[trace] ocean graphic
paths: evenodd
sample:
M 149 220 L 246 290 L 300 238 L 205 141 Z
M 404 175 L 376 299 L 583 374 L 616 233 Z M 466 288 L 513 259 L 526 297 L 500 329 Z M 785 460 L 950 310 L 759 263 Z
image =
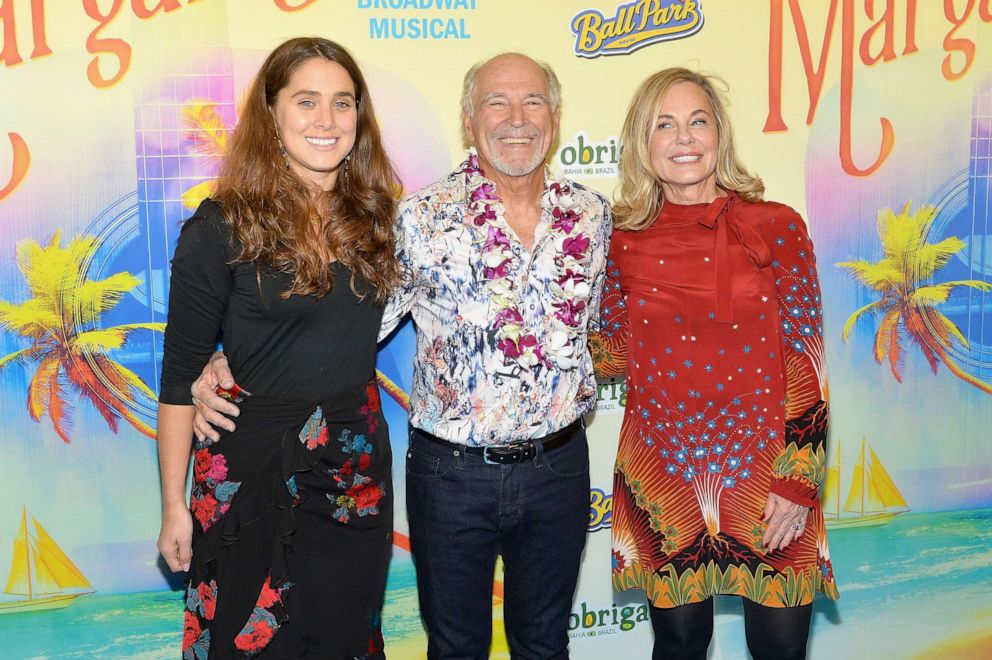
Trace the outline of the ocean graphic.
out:
M 842 599 L 838 604 L 822 599 L 816 601 L 810 659 L 908 658 L 926 648 L 939 652 L 959 642 L 978 652 L 992 649 L 992 508 L 983 509 L 924 514 L 908 513 L 879 528 L 831 530 L 831 543 Z M 0 637 L 3 641 L 3 657 L 8 660 L 94 658 L 164 659 L 178 657 L 182 633 L 182 595 L 178 590 L 91 596 L 66 609 L 30 615 L 0 616 Z M 404 660 L 423 657 L 424 639 L 417 604 L 414 566 L 408 554 L 398 550 L 391 564 L 383 624 L 387 655 Z M 738 598 L 719 598 L 712 660 L 746 658 L 743 626 Z M 578 660 L 599 658 L 607 646 L 577 646 L 571 655 Z M 586 556 L 587 572 L 598 558 Z M 939 612 L 954 612 L 954 617 L 938 617 Z

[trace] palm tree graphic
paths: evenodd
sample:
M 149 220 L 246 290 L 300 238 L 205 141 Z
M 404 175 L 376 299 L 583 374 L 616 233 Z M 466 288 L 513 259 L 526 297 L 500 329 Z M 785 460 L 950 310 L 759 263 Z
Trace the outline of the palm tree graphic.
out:
M 882 209 L 878 215 L 877 229 L 883 249 L 883 258 L 877 262 L 862 260 L 842 262 L 836 265 L 850 272 L 853 278 L 880 295 L 879 299 L 856 310 L 844 323 L 842 338 L 846 342 L 856 322 L 868 311 L 882 316 L 875 335 L 874 356 L 877 363 L 888 360 L 891 372 L 897 381 L 902 382 L 907 339 L 921 351 L 935 375 L 941 362 L 957 377 L 986 393 L 992 393 L 992 385 L 973 376 L 961 368 L 947 352 L 955 341 L 967 348 L 968 342 L 957 326 L 936 308 L 947 301 L 952 290 L 958 287 L 969 287 L 983 291 L 992 291 L 992 283 L 973 279 L 927 284 L 935 273 L 946 265 L 950 259 L 965 247 L 964 241 L 954 235 L 936 243 L 926 242 L 927 231 L 936 214 L 936 207 L 921 205 L 914 214 L 909 211 L 911 205 L 908 201 L 898 215 L 890 209 Z
M 227 135 L 232 129 L 227 127 L 217 108 L 217 104 L 211 101 L 202 99 L 193 99 L 184 105 L 182 116 L 187 128 L 184 136 L 192 145 L 193 154 L 203 157 L 204 167 L 215 169 L 226 154 L 227 150 Z M 216 190 L 217 179 L 211 178 L 194 185 L 182 194 L 182 206 L 194 211 L 204 199 L 208 197 Z
M 67 393 L 74 392 L 92 404 L 116 434 L 119 419 L 124 419 L 144 435 L 154 439 L 156 431 L 134 414 L 132 408 L 138 391 L 153 399 L 155 395 L 139 377 L 106 354 L 124 346 L 129 333 L 141 329 L 164 331 L 165 323 L 134 323 L 105 328 L 97 327 L 100 316 L 118 304 L 124 295 L 139 284 L 139 280 L 128 272 L 119 272 L 103 280 L 87 279 L 85 270 L 97 246 L 94 236 L 74 237 L 65 248 L 60 246 L 61 234 L 59 230 L 45 248 L 28 238 L 17 245 L 17 262 L 32 297 L 19 305 L 0 300 L 0 327 L 28 338 L 32 346 L 0 357 L 0 370 L 11 364 L 38 363 L 28 388 L 27 407 L 30 417 L 38 423 L 46 413 L 50 418 L 55 431 L 64 442 L 69 443 L 73 411 Z

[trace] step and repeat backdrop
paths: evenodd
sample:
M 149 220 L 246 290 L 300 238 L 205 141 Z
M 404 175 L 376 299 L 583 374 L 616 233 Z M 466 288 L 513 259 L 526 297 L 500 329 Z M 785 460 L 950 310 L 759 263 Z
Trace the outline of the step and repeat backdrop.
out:
M 552 64 L 563 82 L 562 129 L 549 163 L 568 176 L 611 195 L 616 184 L 620 128 L 628 101 L 639 81 L 660 68 L 684 64 L 725 78 L 741 155 L 768 185 L 768 198 L 793 205 L 807 219 L 816 245 L 824 294 L 832 418 L 828 476 L 822 492 L 840 601 L 816 601 L 811 648 L 812 658 L 992 657 L 992 237 L 989 212 L 992 151 L 992 9 L 986 0 L 753 0 L 547 0 L 0 0 L 0 574 L 0 655 L 6 658 L 168 658 L 180 654 L 183 596 L 155 550 L 160 508 L 154 424 L 170 260 L 181 222 L 211 189 L 247 83 L 268 51 L 289 36 L 320 35 L 342 42 L 357 56 L 370 82 L 387 146 L 408 193 L 443 175 L 464 158 L 458 105 L 462 76 L 471 64 L 504 50 L 520 51 Z M 574 658 L 650 657 L 651 634 L 646 605 L 639 593 L 615 594 L 610 587 L 611 472 L 626 395 L 623 381 L 605 381 L 590 426 L 593 477 L 587 548 L 569 625 Z M 425 646 L 401 506 L 384 617 L 387 651 L 393 658 L 422 658 Z M 382 348 L 378 369 L 396 457 L 404 456 L 414 331 L 409 325 Z M 721 599 L 711 658 L 746 658 L 739 601 Z M 502 629 L 501 574 L 494 580 L 494 658 L 509 657 Z M 403 502 L 403 469 L 395 470 L 397 496 Z

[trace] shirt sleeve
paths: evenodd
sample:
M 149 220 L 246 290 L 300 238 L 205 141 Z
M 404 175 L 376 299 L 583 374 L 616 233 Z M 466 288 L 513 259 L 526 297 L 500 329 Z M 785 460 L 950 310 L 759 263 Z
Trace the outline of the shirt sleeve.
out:
M 596 262 L 594 266 L 600 266 L 596 269 L 594 279 L 591 285 L 589 301 L 589 312 L 587 326 L 588 332 L 592 332 L 599 328 L 602 296 L 606 273 L 605 263 L 608 257 L 609 243 L 612 230 L 612 217 L 608 201 L 600 195 L 596 196 L 601 205 L 601 216 L 596 237 Z
M 621 287 L 620 273 L 617 258 L 618 235 L 614 234 L 610 244 L 596 325 L 591 328 L 589 343 L 597 376 L 603 378 L 624 376 L 627 365 L 628 318 L 625 297 Z
M 224 222 L 222 209 L 216 202 L 207 199 L 183 226 L 172 262 L 167 325 L 164 336 L 163 361 L 159 402 L 176 405 L 192 405 L 190 387 L 216 348 L 222 322 L 231 294 L 233 278 L 231 262 L 234 256 L 230 241 L 230 231 Z
M 402 275 L 400 284 L 390 297 L 383 315 L 378 340 L 382 341 L 394 330 L 411 310 L 416 302 L 421 288 L 421 261 L 418 257 L 424 248 L 424 237 L 418 223 L 414 204 L 404 203 L 401 208 L 397 225 L 396 248 Z
M 775 279 L 780 311 L 781 348 L 785 373 L 785 447 L 773 462 L 771 491 L 791 501 L 810 507 L 816 506 L 818 489 L 825 472 L 829 401 L 822 328 L 822 302 L 812 243 L 802 218 L 789 208 L 771 221 L 772 267 Z

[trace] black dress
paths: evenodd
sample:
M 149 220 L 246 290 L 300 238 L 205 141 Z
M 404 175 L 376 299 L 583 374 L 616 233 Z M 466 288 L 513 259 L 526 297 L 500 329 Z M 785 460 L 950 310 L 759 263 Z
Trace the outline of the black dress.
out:
M 187 582 L 183 658 L 382 658 L 380 623 L 392 529 L 391 454 L 375 377 L 376 340 L 383 309 L 352 291 L 350 270 L 335 262 L 335 286 L 328 295 L 279 297 L 291 278 L 244 263 L 233 263 L 237 253 L 219 204 L 207 199 L 183 228 L 172 264 L 169 316 L 165 337 L 160 402 L 178 405 L 191 405 L 190 388 L 215 347 L 219 332 L 235 379 L 251 396 L 235 395 L 241 412 L 234 433 L 221 432 L 220 441 L 195 443 L 191 511 L 194 519 L 193 556 Z M 358 292 L 372 289 L 358 278 Z

